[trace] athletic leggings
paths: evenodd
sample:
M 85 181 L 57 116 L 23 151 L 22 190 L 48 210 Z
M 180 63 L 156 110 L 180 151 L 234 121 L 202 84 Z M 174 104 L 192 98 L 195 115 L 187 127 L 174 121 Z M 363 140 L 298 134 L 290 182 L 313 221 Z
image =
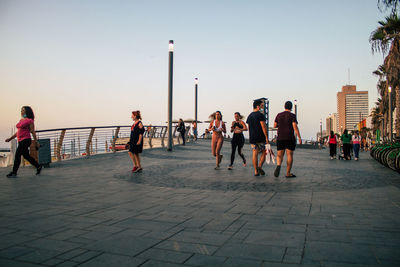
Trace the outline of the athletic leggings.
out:
M 332 157 L 336 156 L 337 146 L 337 144 L 329 144 L 330 150 L 330 156 Z
M 243 140 L 241 136 L 235 136 L 235 134 L 231 142 L 232 148 L 231 159 L 231 163 L 230 165 L 232 166 L 234 162 L 235 158 L 236 151 L 236 147 L 238 147 L 238 153 L 241 158 L 242 158 L 244 163 L 246 162 L 246 160 L 242 152 L 242 150 L 244 143 L 244 138 L 243 136 Z
M 17 172 L 21 162 L 21 156 L 22 156 L 33 166 L 37 168 L 39 167 L 39 165 L 37 161 L 29 155 L 29 148 L 31 144 L 31 139 L 24 139 L 18 143 L 18 145 L 15 156 L 13 168 L 13 173 L 17 174 Z

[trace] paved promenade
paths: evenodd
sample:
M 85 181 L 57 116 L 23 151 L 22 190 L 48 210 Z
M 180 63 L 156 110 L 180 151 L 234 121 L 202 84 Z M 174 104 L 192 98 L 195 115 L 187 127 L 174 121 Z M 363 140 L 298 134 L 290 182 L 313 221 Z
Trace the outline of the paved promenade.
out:
M 274 165 L 265 165 L 266 176 L 254 177 L 252 166 L 242 167 L 238 155 L 232 172 L 226 169 L 230 155 L 230 143 L 224 142 L 222 168 L 214 171 L 215 159 L 211 156 L 209 141 L 200 141 L 195 144 L 176 147 L 173 153 L 160 149 L 145 150 L 142 157 L 144 172 L 131 175 L 131 164 L 127 153 L 99 155 L 90 158 L 54 163 L 38 177 L 30 166 L 21 168 L 18 179 L 9 179 L 5 177 L 9 169 L 0 168 L 0 266 L 212 266 L 400 266 L 400 175 L 378 164 L 366 153 L 361 153 L 359 162 L 330 160 L 327 150 L 298 149 L 295 154 L 294 172 L 297 179 L 286 179 L 284 166 L 278 179 L 273 176 Z M 248 144 L 243 150 L 250 164 L 250 148 Z

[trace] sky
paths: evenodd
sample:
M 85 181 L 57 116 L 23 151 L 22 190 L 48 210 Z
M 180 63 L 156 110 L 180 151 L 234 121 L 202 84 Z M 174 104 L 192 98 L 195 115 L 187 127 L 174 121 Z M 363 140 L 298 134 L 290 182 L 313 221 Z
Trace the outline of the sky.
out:
M 211 0 L 194 1 L 190 0 L 131 1 L 51 0 L 0 0 L 0 147 L 7 147 L 4 141 L 20 118 L 20 107 L 26 105 L 32 106 L 36 116 L 36 128 L 41 130 L 57 128 L 87 126 L 131 125 L 131 110 L 141 110 L 144 124 L 165 125 L 168 114 L 168 41 L 174 39 L 173 118 L 194 118 L 194 77 L 199 79 L 198 120 L 207 120 L 209 115 L 217 110 L 221 110 L 225 121 L 232 121 L 234 112 L 238 111 L 246 116 L 252 111 L 252 100 L 265 96 L 270 102 L 270 122 L 283 110 L 284 101 L 297 99 L 299 128 L 304 139 L 315 138 L 321 117 L 325 128 L 325 117 L 337 111 L 336 94 L 346 84 L 356 84 L 357 90 L 369 92 L 369 107 L 372 108 L 378 96 L 376 88 L 377 78 L 371 74 L 384 61 L 381 54 L 372 54 L 369 36 L 387 14 L 379 12 L 376 0 L 297 1 L 293 0 L 270 1 L 264 0 L 239 1 Z

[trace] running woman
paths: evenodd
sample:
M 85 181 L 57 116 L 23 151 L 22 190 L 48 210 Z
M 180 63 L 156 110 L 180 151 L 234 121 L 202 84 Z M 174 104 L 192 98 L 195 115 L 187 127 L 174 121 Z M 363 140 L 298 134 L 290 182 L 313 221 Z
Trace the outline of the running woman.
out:
M 212 114 L 208 117 L 213 120 L 211 121 L 209 126 L 208 131 L 212 131 L 212 139 L 211 143 L 212 153 L 215 158 L 216 156 L 216 165 L 215 170 L 219 169 L 220 168 L 220 164 L 223 156 L 220 153 L 223 143 L 224 139 L 222 133 L 226 133 L 226 127 L 223 121 L 222 120 L 222 115 L 220 111 L 217 111 Z
M 36 175 L 40 174 L 42 167 L 35 159 L 30 156 L 29 152 L 29 148 L 32 142 L 31 135 L 32 134 L 34 141 L 38 141 L 37 140 L 34 123 L 34 119 L 35 117 L 32 109 L 28 106 L 21 107 L 21 120 L 17 123 L 16 128 L 17 126 L 17 131 L 14 135 L 4 141 L 9 142 L 15 138 L 17 138 L 18 142 L 18 146 L 16 152 L 14 161 L 13 170 L 6 176 L 9 178 L 15 178 L 21 162 L 21 156 L 23 156 L 30 164 L 36 168 Z M 39 143 L 36 144 L 39 146 Z
M 131 131 L 129 145 L 129 151 L 128 153 L 134 165 L 134 167 L 132 170 L 133 173 L 141 172 L 143 170 L 141 166 L 141 163 L 139 154 L 142 153 L 143 147 L 143 135 L 145 131 L 143 124 L 142 124 L 140 111 L 139 110 L 137 111 L 133 111 L 131 117 L 134 123 L 131 127 Z
M 234 116 L 235 120 L 232 123 L 231 129 L 231 133 L 233 133 L 233 137 L 231 141 L 232 150 L 231 157 L 231 162 L 229 166 L 228 167 L 229 170 L 232 170 L 235 157 L 236 149 L 237 147 L 238 149 L 238 153 L 241 158 L 242 158 L 243 162 L 243 166 L 246 166 L 246 160 L 242 152 L 242 147 L 243 149 L 245 139 L 244 138 L 243 131 L 247 131 L 248 129 L 245 123 L 242 121 L 243 117 L 239 112 L 235 112 Z

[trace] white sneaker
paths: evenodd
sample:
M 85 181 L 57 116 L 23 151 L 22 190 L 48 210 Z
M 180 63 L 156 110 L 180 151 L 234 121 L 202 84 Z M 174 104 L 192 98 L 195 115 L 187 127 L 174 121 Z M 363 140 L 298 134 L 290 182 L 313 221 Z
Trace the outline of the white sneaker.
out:
M 331 160 L 333 160 L 333 157 L 330 157 Z
M 358 158 L 355 158 L 356 161 L 358 161 Z

